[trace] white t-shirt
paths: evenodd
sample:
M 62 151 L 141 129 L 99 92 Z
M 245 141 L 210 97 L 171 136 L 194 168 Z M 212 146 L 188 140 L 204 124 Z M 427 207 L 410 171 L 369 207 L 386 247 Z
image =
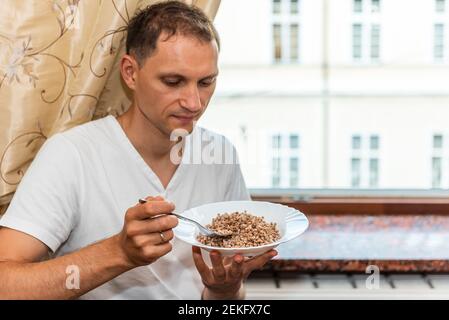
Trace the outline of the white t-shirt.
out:
M 234 147 L 224 137 L 197 126 L 187 140 L 181 162 L 166 189 L 130 142 L 114 116 L 107 117 L 78 126 L 64 132 L 56 134 L 45 142 L 20 183 L 7 211 L 0 221 L 0 225 L 24 232 L 42 241 L 59 257 L 121 232 L 126 210 L 136 204 L 141 197 L 160 195 L 174 203 L 178 212 L 207 203 L 222 201 L 250 199 L 238 163 L 229 164 L 197 164 L 198 146 L 207 154 L 213 145 L 235 152 Z M 203 286 L 199 275 L 193 263 L 190 246 L 174 238 L 172 251 L 152 264 L 134 269 L 123 274 L 82 296 L 87 299 L 199 299 Z

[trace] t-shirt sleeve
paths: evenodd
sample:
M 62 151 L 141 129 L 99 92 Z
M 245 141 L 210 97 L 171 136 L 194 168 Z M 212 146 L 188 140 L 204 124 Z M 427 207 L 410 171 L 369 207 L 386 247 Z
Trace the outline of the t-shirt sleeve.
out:
M 230 201 L 251 200 L 251 197 L 246 185 L 240 166 L 237 152 L 234 146 L 231 147 L 234 153 L 236 162 L 229 166 L 231 170 L 229 184 L 225 196 L 225 201 Z
M 79 154 L 74 145 L 65 137 L 59 133 L 48 139 L 41 148 L 22 179 L 6 212 L 0 221 L 0 225 L 26 233 L 40 240 L 54 252 L 58 249 L 61 244 L 66 241 L 77 220 L 78 205 L 80 198 L 81 166 Z

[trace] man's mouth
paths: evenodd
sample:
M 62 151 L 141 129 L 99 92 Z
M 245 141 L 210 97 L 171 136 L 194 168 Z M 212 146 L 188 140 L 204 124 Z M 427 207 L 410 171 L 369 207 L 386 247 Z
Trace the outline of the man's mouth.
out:
M 196 116 L 190 115 L 173 115 L 173 117 L 183 124 L 188 124 L 193 121 L 195 120 Z

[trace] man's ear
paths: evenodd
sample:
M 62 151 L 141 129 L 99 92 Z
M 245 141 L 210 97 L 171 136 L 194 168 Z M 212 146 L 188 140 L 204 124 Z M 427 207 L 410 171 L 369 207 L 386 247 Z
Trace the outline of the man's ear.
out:
M 120 70 L 124 81 L 131 90 L 135 90 L 137 73 L 139 67 L 137 62 L 134 57 L 126 54 L 121 58 Z

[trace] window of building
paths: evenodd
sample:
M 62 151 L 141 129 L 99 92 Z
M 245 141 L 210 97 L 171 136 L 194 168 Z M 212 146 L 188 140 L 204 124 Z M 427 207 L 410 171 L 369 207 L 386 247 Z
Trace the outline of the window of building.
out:
M 376 13 L 380 12 L 381 9 L 380 4 L 380 0 L 372 0 L 371 3 L 371 11 L 372 13 Z
M 445 12 L 445 0 L 435 0 L 435 8 L 436 12 L 441 13 Z
M 355 188 L 359 188 L 361 184 L 361 160 L 358 158 L 352 158 L 351 161 L 351 187 Z
M 272 168 L 271 183 L 273 187 L 281 187 L 296 188 L 299 186 L 300 178 L 300 135 L 296 133 L 283 133 L 281 134 L 276 134 L 272 135 L 272 149 L 271 153 L 272 161 Z
M 372 188 L 378 187 L 379 177 L 379 160 L 376 158 L 371 158 L 369 161 L 369 187 Z
M 281 42 L 282 36 L 282 32 L 281 25 L 279 24 L 274 24 L 273 27 L 273 33 L 274 53 L 274 57 L 276 61 L 280 61 L 282 58 L 282 40 Z
M 298 24 L 291 24 L 290 27 L 290 60 L 293 62 L 298 60 L 298 42 L 299 32 L 299 28 Z
M 381 54 L 381 21 L 380 16 L 381 4 L 380 0 L 366 0 L 362 1 L 354 1 L 354 11 L 352 25 L 352 59 L 358 62 L 376 62 L 380 60 Z
M 362 25 L 360 24 L 353 24 L 353 58 L 356 59 L 361 59 L 362 57 Z
M 274 135 L 272 139 L 272 145 L 273 149 L 280 149 L 281 147 L 281 135 Z
M 281 177 L 281 160 L 279 157 L 275 157 L 274 159 L 273 157 L 272 168 L 272 186 L 275 187 L 280 187 Z
M 372 59 L 375 60 L 379 59 L 380 53 L 380 26 L 374 23 L 371 27 L 371 45 L 370 54 Z
M 439 134 L 433 136 L 433 148 L 436 149 L 441 149 L 443 146 L 443 136 Z
M 290 171 L 290 180 L 289 187 L 293 188 L 298 187 L 299 169 L 299 160 L 297 157 L 293 157 L 291 158 L 290 159 L 289 169 Z
M 351 174 L 350 179 L 352 187 L 363 188 L 377 188 L 379 185 L 380 168 L 379 167 L 379 158 L 380 140 L 379 135 L 375 134 L 369 135 L 360 135 L 352 135 L 351 140 L 352 157 L 351 158 Z
M 442 159 L 439 157 L 433 157 L 432 160 L 432 186 L 433 188 L 437 188 L 441 187 L 442 177 Z
M 299 147 L 299 136 L 295 134 L 291 134 L 293 135 L 290 135 L 290 148 L 293 149 L 298 149 Z
M 434 25 L 434 57 L 436 60 L 440 60 L 444 58 L 444 24 L 440 23 L 438 23 Z
M 371 135 L 373 136 L 370 136 L 370 149 L 373 150 L 378 150 L 379 148 L 379 136 L 375 135 Z
M 355 150 L 359 150 L 361 147 L 361 137 L 358 135 L 354 135 L 352 138 L 352 149 Z
M 280 0 L 273 3 L 273 15 L 272 19 L 273 23 L 273 46 L 274 62 L 279 63 L 295 63 L 299 62 L 300 56 L 300 1 L 298 0 Z
M 290 13 L 293 14 L 297 14 L 299 11 L 299 5 L 298 0 L 291 0 L 290 5 Z
M 449 179 L 449 150 L 445 146 L 445 140 L 443 134 L 438 133 L 433 135 L 432 140 L 432 148 L 433 150 L 431 158 L 431 184 L 432 188 L 445 188 L 449 185 L 449 181 L 445 181 Z
M 281 0 L 273 0 L 273 11 L 272 9 L 273 14 L 280 14 L 281 12 Z
M 353 3 L 353 11 L 356 13 L 361 13 L 363 9 L 363 5 L 362 0 L 354 0 Z

